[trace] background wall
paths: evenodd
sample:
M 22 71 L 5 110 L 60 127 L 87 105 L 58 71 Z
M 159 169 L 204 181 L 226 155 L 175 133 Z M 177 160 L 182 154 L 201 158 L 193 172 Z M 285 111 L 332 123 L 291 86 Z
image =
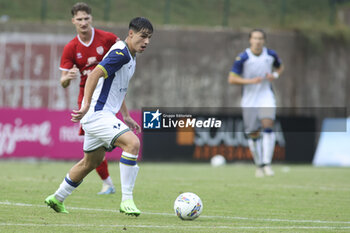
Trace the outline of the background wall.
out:
M 145 106 L 159 106 L 178 107 L 182 106 L 199 107 L 226 107 L 239 106 L 241 91 L 241 87 L 227 85 L 227 76 L 236 55 L 245 49 L 248 45 L 248 31 L 241 31 L 217 29 L 169 28 L 156 28 L 150 45 L 144 54 L 138 55 L 137 60 L 137 69 L 129 90 L 127 101 L 131 109 L 139 109 Z M 59 81 L 60 73 L 58 69 L 60 56 L 64 45 L 75 36 L 74 28 L 67 26 L 35 24 L 0 24 L 0 58 L 0 107 L 14 107 L 59 109 L 76 108 L 76 81 L 66 90 L 60 87 Z M 347 40 L 328 38 L 324 35 L 314 40 L 297 32 L 275 31 L 268 31 L 267 47 L 276 50 L 286 66 L 285 72 L 280 79 L 274 82 L 274 86 L 278 101 L 278 105 L 289 107 L 349 107 L 349 94 L 350 84 L 348 80 L 350 59 L 347 55 L 350 51 Z M 125 38 L 126 30 L 120 27 L 106 28 L 102 29 L 114 32 L 121 38 Z

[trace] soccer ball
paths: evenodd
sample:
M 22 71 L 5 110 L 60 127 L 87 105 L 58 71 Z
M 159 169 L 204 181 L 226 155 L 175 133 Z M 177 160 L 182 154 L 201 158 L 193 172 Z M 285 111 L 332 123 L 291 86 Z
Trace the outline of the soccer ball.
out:
M 197 218 L 201 213 L 203 209 L 203 205 L 201 200 L 196 194 L 188 192 L 179 195 L 176 199 L 174 205 L 174 209 L 175 213 L 180 219 L 185 220 L 193 220 Z
M 216 155 L 212 157 L 210 163 L 211 161 L 211 165 L 214 167 L 224 166 L 226 163 L 226 159 L 221 155 Z

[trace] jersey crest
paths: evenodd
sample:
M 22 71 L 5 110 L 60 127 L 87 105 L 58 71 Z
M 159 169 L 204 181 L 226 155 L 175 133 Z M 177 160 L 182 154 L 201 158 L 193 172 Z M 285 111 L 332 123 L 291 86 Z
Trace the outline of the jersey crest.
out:
M 102 55 L 104 53 L 104 49 L 103 46 L 100 46 L 96 48 L 96 52 L 100 55 Z

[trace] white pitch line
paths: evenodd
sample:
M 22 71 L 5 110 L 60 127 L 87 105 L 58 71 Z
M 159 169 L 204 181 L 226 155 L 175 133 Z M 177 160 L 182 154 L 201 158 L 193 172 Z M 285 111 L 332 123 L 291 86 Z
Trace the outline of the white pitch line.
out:
M 313 220 L 299 220 L 285 219 L 253 218 L 244 217 L 222 216 L 213 216 L 201 215 L 201 218 L 216 218 L 225 219 L 240 220 L 255 221 L 276 222 L 280 222 L 301 223 L 310 223 L 331 224 L 350 224 L 350 221 L 335 221 Z M 75 207 L 67 206 L 66 205 L 67 209 L 82 210 L 89 211 L 108 212 L 112 212 L 119 213 L 119 211 L 114 209 L 107 209 L 93 208 Z M 42 207 L 49 208 L 45 205 L 40 205 L 21 203 L 14 203 L 7 201 L 0 201 L 0 205 L 22 206 L 29 207 L 39 207 L 44 208 Z M 142 214 L 154 215 L 169 216 L 175 216 L 175 214 L 165 213 L 146 212 L 142 212 Z
M 44 224 L 22 223 L 0 223 L 0 227 L 3 226 L 13 226 L 36 227 L 95 227 L 102 228 L 100 227 L 111 228 L 121 227 L 130 228 L 170 228 L 179 229 L 177 228 L 206 229 L 234 229 L 238 230 L 239 229 L 289 229 L 324 229 L 331 230 L 350 229 L 350 226 L 337 227 L 331 226 L 275 226 L 277 227 L 269 226 L 254 227 L 252 226 L 197 226 L 165 225 L 117 225 L 95 224 L 97 225 L 91 224 Z

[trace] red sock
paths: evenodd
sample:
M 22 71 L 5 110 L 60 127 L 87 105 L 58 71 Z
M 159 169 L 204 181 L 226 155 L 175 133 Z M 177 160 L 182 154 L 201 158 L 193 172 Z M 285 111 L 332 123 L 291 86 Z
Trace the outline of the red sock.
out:
M 101 178 L 103 180 L 107 179 L 109 176 L 108 168 L 108 164 L 106 159 L 103 160 L 103 161 L 96 169 L 97 172 Z

